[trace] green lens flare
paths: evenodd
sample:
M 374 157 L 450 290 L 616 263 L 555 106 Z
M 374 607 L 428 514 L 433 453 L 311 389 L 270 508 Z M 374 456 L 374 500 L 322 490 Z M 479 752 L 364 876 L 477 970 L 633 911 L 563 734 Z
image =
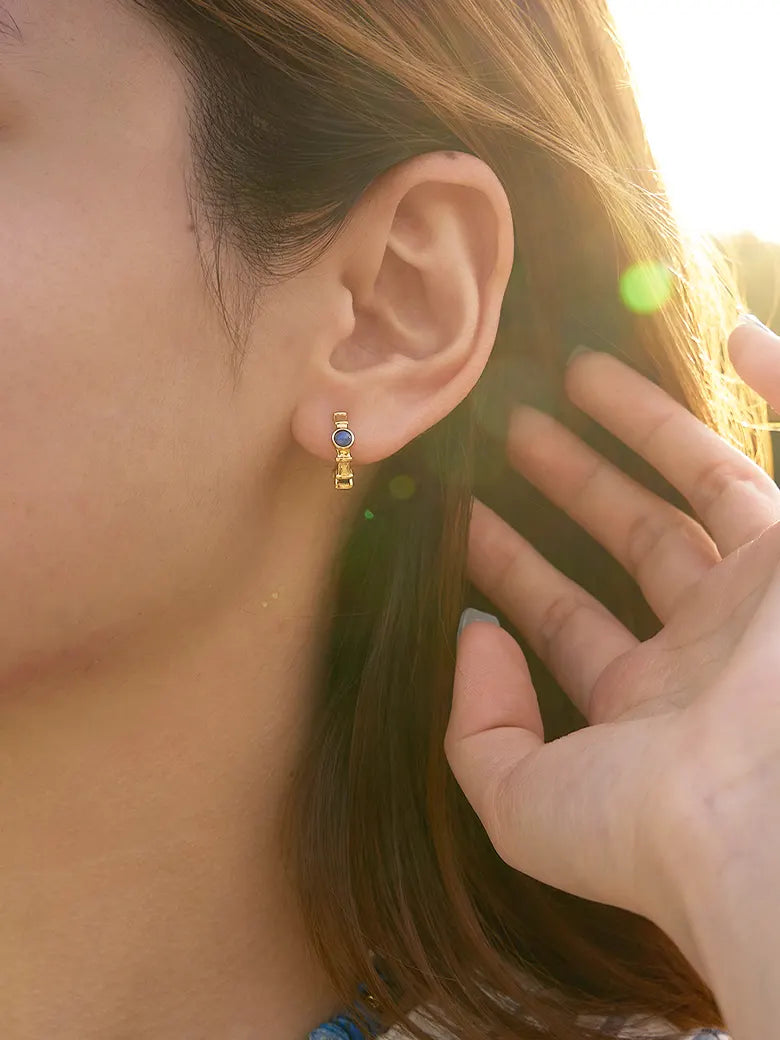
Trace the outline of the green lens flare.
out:
M 392 497 L 401 500 L 406 500 L 410 498 L 414 495 L 416 488 L 416 484 L 412 477 L 405 475 L 397 475 L 390 480 L 389 485 L 389 491 Z
M 671 298 L 673 277 L 668 267 L 660 261 L 633 264 L 623 272 L 619 281 L 619 289 L 621 298 L 626 307 L 635 313 L 648 314 L 659 310 Z
M 369 509 L 364 510 L 364 517 L 368 520 L 373 519 L 375 514 Z

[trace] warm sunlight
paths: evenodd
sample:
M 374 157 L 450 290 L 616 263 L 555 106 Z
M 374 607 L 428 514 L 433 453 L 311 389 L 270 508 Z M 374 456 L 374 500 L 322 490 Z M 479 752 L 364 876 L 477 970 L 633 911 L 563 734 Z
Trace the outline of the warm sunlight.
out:
M 609 0 L 632 68 L 650 140 L 670 191 L 684 222 L 693 229 L 720 235 L 750 230 L 762 238 L 780 242 L 780 137 L 777 130 L 777 108 L 780 101 L 780 0 Z

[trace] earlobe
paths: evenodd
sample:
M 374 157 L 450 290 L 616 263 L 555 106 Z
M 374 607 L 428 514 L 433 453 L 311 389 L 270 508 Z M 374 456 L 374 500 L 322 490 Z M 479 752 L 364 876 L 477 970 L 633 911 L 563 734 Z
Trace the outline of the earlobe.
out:
M 514 240 L 510 207 L 502 185 L 488 165 L 468 153 L 434 152 L 405 161 L 376 180 L 354 207 L 346 235 L 337 241 L 329 269 L 341 290 L 350 292 L 355 323 L 350 333 L 331 343 L 326 355 L 318 356 L 313 384 L 299 403 L 294 426 L 296 437 L 317 456 L 330 455 L 333 411 L 347 411 L 356 440 L 352 453 L 355 466 L 383 460 L 447 415 L 468 395 L 486 365 L 493 345 L 512 262 Z

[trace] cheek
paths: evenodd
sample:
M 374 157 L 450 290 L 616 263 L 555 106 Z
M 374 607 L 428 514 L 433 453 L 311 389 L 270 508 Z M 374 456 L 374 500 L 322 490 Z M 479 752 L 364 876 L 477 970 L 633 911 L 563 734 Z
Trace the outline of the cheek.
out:
M 73 183 L 25 186 L 20 182 L 12 202 L 0 191 L 0 583 L 0 696 L 23 666 L 84 642 L 92 653 L 143 618 L 148 625 L 183 602 L 194 610 L 216 578 L 231 538 L 230 502 L 237 501 L 239 434 L 232 425 L 223 333 L 203 282 L 183 196 L 163 179 L 136 193 L 137 180 L 93 174 L 89 191 Z

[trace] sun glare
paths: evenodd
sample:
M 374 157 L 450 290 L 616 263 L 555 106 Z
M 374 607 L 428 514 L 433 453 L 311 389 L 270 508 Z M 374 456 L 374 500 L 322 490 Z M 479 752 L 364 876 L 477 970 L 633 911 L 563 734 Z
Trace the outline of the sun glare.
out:
M 682 221 L 691 229 L 717 235 L 749 231 L 769 241 L 780 242 L 780 138 L 777 132 L 777 105 L 780 100 L 780 0 L 609 0 L 632 71 L 632 76 L 655 156 Z

